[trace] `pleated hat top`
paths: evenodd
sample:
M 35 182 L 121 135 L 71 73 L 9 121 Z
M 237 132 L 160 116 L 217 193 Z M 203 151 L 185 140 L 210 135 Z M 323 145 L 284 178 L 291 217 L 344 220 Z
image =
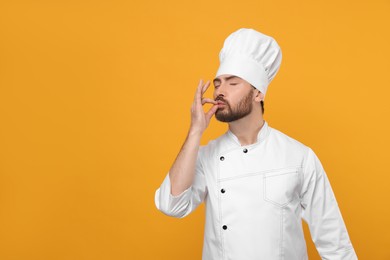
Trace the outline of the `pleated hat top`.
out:
M 219 54 L 220 65 L 216 73 L 216 77 L 226 74 L 234 75 L 244 79 L 260 91 L 265 95 L 267 91 L 268 86 L 275 76 L 280 68 L 282 57 L 281 49 L 277 43 L 272 37 L 259 32 L 253 29 L 242 28 L 230 34 L 225 40 L 223 47 Z

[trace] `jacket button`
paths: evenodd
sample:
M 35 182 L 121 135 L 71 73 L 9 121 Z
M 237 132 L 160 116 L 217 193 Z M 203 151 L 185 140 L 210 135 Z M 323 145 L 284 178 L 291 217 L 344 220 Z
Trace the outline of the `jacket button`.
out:
M 220 158 L 221 162 L 222 161 L 225 159 L 222 155 Z
M 224 224 L 222 228 L 225 230 L 227 229 L 227 226 L 225 225 Z
M 243 151 L 245 153 L 249 152 L 247 151 L 249 150 L 245 148 Z
M 221 189 L 221 193 L 225 193 L 225 189 Z

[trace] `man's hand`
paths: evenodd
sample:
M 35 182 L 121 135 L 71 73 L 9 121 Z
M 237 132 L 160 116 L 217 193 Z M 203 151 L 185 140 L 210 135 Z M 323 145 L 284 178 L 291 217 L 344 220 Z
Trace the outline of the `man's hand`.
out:
M 185 141 L 169 172 L 169 176 L 171 185 L 171 193 L 173 196 L 177 196 L 181 194 L 193 184 L 196 170 L 196 162 L 198 155 L 200 145 L 200 141 L 203 133 L 208 126 L 211 118 L 218 108 L 218 103 L 210 98 L 202 98 L 202 96 L 206 91 L 210 84 L 208 80 L 204 85 L 202 80 L 200 80 L 191 109 L 191 126 Z M 207 103 L 215 104 L 207 113 L 204 112 L 203 105 Z
M 192 133 L 203 134 L 210 122 L 211 117 L 214 115 L 218 108 L 217 102 L 212 99 L 208 98 L 204 98 L 202 97 L 210 85 L 210 80 L 203 84 L 203 80 L 200 80 L 194 99 L 191 109 L 191 123 L 190 132 Z M 204 112 L 203 107 L 206 103 L 214 104 L 207 113 Z

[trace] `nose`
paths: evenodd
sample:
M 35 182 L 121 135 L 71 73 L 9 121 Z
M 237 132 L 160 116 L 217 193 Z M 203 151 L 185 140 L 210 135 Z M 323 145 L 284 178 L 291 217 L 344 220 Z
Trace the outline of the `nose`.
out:
M 220 96 L 224 97 L 226 92 L 226 89 L 225 84 L 227 83 L 221 82 L 218 87 L 214 89 L 214 99 L 218 97 L 219 96 Z

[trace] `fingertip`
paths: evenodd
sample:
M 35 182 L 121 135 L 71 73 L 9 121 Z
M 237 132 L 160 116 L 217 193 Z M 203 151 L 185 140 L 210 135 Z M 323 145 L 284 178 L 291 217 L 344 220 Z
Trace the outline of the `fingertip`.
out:
M 213 105 L 213 107 L 211 108 L 213 112 L 213 115 L 218 109 L 218 105 Z

